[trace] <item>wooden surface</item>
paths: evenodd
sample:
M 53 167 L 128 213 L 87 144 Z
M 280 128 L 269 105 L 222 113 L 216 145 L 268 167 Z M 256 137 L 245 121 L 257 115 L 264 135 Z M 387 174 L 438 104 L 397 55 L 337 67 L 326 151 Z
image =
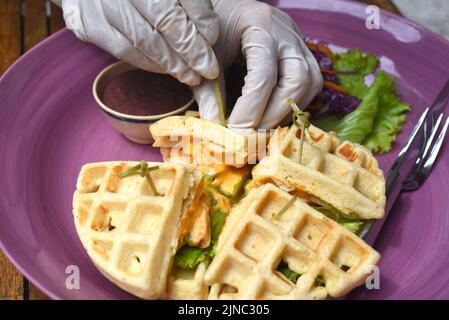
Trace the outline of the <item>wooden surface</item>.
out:
M 51 9 L 52 15 L 49 24 L 48 24 L 45 11 L 45 0 L 29 0 L 25 1 L 15 0 L 0 0 L 0 75 L 23 53 L 48 36 L 49 31 L 51 33 L 61 29 L 64 25 L 61 10 L 52 4 Z M 30 299 L 37 300 L 46 299 L 48 298 L 35 287 L 24 277 L 16 269 L 0 250 L 0 300 L 8 299 L 17 300 Z M 23 18 L 21 18 L 20 2 L 23 2 L 25 10 Z M 50 25 L 50 30 L 47 30 L 47 24 Z
M 52 4 L 51 7 L 51 17 L 49 21 L 46 19 L 45 0 L 0 0 L 0 75 L 22 54 L 52 33 L 62 28 L 64 24 L 61 10 Z M 8 299 L 15 300 L 39 300 L 48 298 L 36 288 L 24 277 L 17 271 L 0 250 L 0 300 Z M 396 7 L 387 0 L 358 0 L 365 3 L 377 5 L 382 8 L 395 13 L 399 13 Z M 22 18 L 20 8 L 22 2 L 22 12 L 25 11 Z

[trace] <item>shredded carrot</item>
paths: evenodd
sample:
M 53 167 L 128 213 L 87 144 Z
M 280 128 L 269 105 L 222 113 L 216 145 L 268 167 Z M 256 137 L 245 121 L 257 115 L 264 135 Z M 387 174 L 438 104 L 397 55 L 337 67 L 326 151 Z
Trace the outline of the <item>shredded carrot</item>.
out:
M 312 102 L 307 108 L 308 111 L 316 111 L 321 109 L 324 105 L 323 103 L 316 102 Z
M 335 75 L 338 73 L 334 70 L 327 69 L 323 68 L 320 68 L 321 73 L 325 73 L 331 75 Z
M 335 83 L 328 81 L 324 81 L 324 86 L 326 87 L 342 93 L 344 94 L 348 94 L 348 93 L 347 89 Z
M 326 45 L 322 44 L 317 44 L 317 46 L 318 50 L 325 54 L 327 56 L 332 60 L 334 59 L 334 55 L 332 51 Z
M 318 50 L 317 45 L 313 43 L 309 42 L 306 42 L 307 47 L 311 50 Z
M 326 45 L 322 44 L 316 44 L 308 42 L 306 42 L 307 47 L 311 50 L 319 51 L 326 55 L 328 57 L 333 61 L 334 59 L 334 55 L 332 51 Z

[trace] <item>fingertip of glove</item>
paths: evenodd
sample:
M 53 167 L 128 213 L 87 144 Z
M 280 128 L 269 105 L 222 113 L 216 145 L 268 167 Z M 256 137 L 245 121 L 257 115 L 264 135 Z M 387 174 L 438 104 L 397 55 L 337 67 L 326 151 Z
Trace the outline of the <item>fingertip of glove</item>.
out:
M 182 83 L 187 85 L 191 87 L 193 87 L 197 86 L 201 84 L 202 79 L 200 75 L 194 72 L 188 72 L 188 73 L 180 75 L 172 75 L 176 78 Z
M 216 55 L 214 55 L 210 64 L 210 66 L 203 70 L 201 73 L 203 77 L 210 80 L 214 80 L 218 78 L 220 70 L 218 62 L 215 56 Z
M 245 136 L 254 133 L 254 128 L 241 128 L 235 127 L 231 125 L 228 125 L 228 128 L 234 132 L 241 135 Z
M 264 130 L 269 129 L 275 128 L 282 120 L 283 119 L 275 119 L 265 120 L 263 118 L 259 125 L 259 128 Z
M 219 24 L 218 17 L 215 17 L 211 22 L 208 28 L 207 32 L 205 32 L 204 37 L 205 37 L 207 42 L 212 46 L 218 41 L 219 35 Z

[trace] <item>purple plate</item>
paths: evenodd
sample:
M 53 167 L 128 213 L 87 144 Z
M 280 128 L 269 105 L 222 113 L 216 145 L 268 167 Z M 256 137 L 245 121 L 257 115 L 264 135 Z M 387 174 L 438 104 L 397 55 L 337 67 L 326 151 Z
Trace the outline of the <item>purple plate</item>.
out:
M 77 237 L 71 213 L 72 194 L 80 167 L 87 162 L 114 160 L 160 160 L 158 150 L 128 142 L 108 125 L 100 109 L 96 106 L 91 93 L 92 80 L 102 68 L 115 59 L 93 46 L 80 42 L 68 31 L 64 30 L 36 46 L 14 64 L 0 80 L 0 148 L 2 175 L 0 186 L 0 247 L 17 267 L 36 285 L 53 299 L 126 299 L 132 297 L 115 286 L 103 277 L 92 264 Z M 382 168 L 387 171 L 396 156 L 399 148 L 406 140 L 424 107 L 431 103 L 449 76 L 449 42 L 437 35 L 406 20 L 385 12 L 381 13 L 381 30 L 368 30 L 365 26 L 365 6 L 357 3 L 335 0 L 271 1 L 287 11 L 297 22 L 304 35 L 324 40 L 341 47 L 362 49 L 383 57 L 383 65 L 397 76 L 401 96 L 413 105 L 413 109 L 393 151 L 379 158 Z M 449 201 L 449 148 L 446 148 L 429 180 L 419 191 L 401 196 L 377 241 L 376 248 L 383 255 L 380 266 L 381 290 L 358 289 L 350 297 L 368 299 L 449 299 L 449 213 L 447 209 Z M 66 289 L 66 268 L 71 265 L 79 266 L 81 273 L 80 290 Z

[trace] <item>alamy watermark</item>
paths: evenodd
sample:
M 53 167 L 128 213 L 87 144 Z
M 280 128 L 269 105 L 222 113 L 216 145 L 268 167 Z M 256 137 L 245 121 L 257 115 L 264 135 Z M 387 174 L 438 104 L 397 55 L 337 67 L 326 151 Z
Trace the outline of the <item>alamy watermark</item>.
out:
M 379 30 L 381 26 L 380 25 L 381 23 L 380 8 L 374 5 L 368 5 L 365 10 L 365 15 L 366 13 L 367 17 L 365 21 L 365 25 L 368 30 Z
M 365 281 L 365 285 L 366 289 L 371 290 L 379 290 L 380 288 L 380 270 L 378 266 L 374 265 L 368 267 L 365 271 L 369 275 Z
M 170 160 L 179 160 L 183 162 L 194 163 L 198 163 L 205 165 L 221 164 L 235 166 L 241 166 L 247 164 L 255 164 L 266 155 L 268 144 L 273 145 L 277 136 L 275 129 L 261 130 L 254 130 L 254 132 L 243 137 L 237 138 L 230 134 L 216 136 L 212 138 L 210 137 L 211 133 L 206 130 L 200 129 L 195 129 L 191 134 L 187 134 L 182 130 L 174 130 L 170 136 L 170 149 L 167 155 Z M 244 144 L 240 139 L 246 139 Z
M 66 267 L 65 273 L 67 276 L 65 281 L 65 285 L 66 289 L 71 290 L 79 290 L 80 288 L 80 270 L 78 266 L 74 265 L 70 265 Z
M 66 267 L 65 272 L 67 276 L 65 280 L 65 286 L 67 290 L 80 290 L 80 270 L 78 266 L 74 265 L 70 265 Z M 378 266 L 374 265 L 370 265 L 363 271 L 368 275 L 365 281 L 365 288 L 368 290 L 380 290 L 380 270 Z

